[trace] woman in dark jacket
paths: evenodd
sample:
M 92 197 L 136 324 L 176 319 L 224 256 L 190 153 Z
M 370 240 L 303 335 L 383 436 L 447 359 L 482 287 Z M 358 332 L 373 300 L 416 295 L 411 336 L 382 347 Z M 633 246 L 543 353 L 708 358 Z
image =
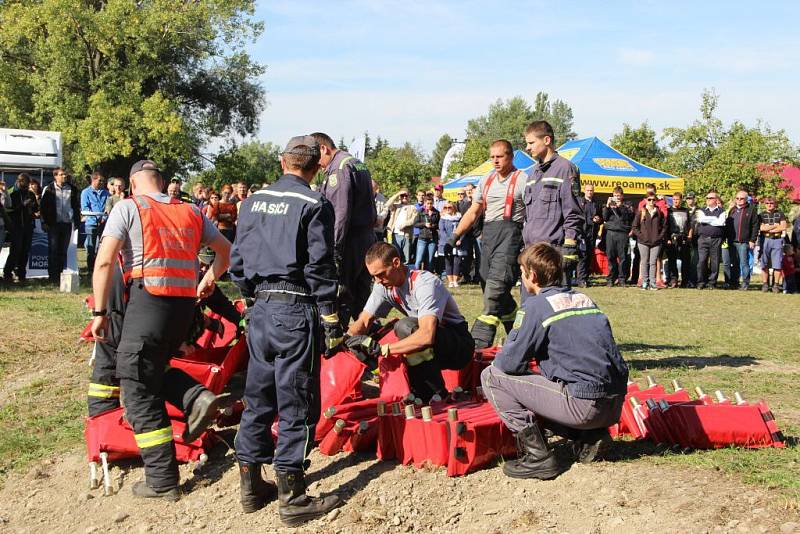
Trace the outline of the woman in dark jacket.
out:
M 432 272 L 432 265 L 437 242 L 437 235 L 440 216 L 438 211 L 433 206 L 433 200 L 430 198 L 426 198 L 423 204 L 423 208 L 417 215 L 414 226 L 419 229 L 419 233 L 417 243 L 415 269 L 420 269 L 424 261 L 426 269 Z
M 657 275 L 656 262 L 659 256 L 662 246 L 665 241 L 668 228 L 666 218 L 662 212 L 655 205 L 655 196 L 651 195 L 646 198 L 645 206 L 641 207 L 634 220 L 632 232 L 637 238 L 640 257 L 640 266 L 639 270 L 642 280 L 642 289 L 657 290 Z

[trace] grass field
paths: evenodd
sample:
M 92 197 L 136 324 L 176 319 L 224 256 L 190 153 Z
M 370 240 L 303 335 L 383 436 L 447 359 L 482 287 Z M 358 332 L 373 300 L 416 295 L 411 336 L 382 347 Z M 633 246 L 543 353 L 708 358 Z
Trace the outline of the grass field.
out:
M 800 296 L 764 294 L 759 292 L 676 290 L 645 292 L 632 288 L 626 289 L 598 287 L 585 290 L 609 316 L 618 342 L 636 380 L 650 374 L 663 384 L 676 377 L 689 390 L 699 385 L 709 392 L 720 389 L 730 398 L 736 390 L 749 400 L 766 399 L 783 431 L 793 444 L 788 448 L 751 451 L 734 449 L 677 454 L 646 446 L 626 446 L 622 461 L 669 464 L 677 468 L 706 467 L 739 476 L 743 481 L 778 489 L 791 507 L 800 506 L 800 449 L 794 444 L 800 432 L 800 329 Z M 35 283 L 23 289 L 0 290 L 0 312 L 5 328 L 0 346 L 0 483 L 11 470 L 23 470 L 33 461 L 66 449 L 82 448 L 82 420 L 89 369 L 86 364 L 91 348 L 75 342 L 89 318 L 81 303 L 87 290 L 78 295 L 64 295 L 50 287 Z M 464 286 L 453 291 L 459 304 L 470 323 L 481 310 L 480 290 L 475 286 Z

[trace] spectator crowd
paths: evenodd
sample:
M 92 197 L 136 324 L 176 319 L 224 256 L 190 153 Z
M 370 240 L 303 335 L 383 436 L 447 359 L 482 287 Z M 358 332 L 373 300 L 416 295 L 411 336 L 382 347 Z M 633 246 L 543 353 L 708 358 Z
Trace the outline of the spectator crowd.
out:
M 601 269 L 596 250 L 603 252 L 607 266 L 606 284 L 610 287 L 636 286 L 647 291 L 670 288 L 725 289 L 748 290 L 756 265 L 761 272 L 761 291 L 780 293 L 798 292 L 800 273 L 795 266 L 800 259 L 800 215 L 791 224 L 772 197 L 757 198 L 742 188 L 726 203 L 714 189 L 706 193 L 704 207 L 699 206 L 695 192 L 676 192 L 668 198 L 658 193 L 654 185 L 649 185 L 643 198 L 635 205 L 626 200 L 623 189 L 617 186 L 604 204 L 596 202 L 593 184 L 585 184 L 580 202 L 585 218 L 579 260 L 570 277 L 579 287 L 590 285 L 592 273 Z M 0 242 L 9 248 L 3 271 L 4 283 L 25 282 L 35 222 L 39 218 L 48 237 L 49 279 L 56 284 L 66 264 L 67 249 L 74 229 L 80 228 L 90 274 L 93 269 L 98 240 L 111 209 L 126 196 L 127 181 L 119 176 L 108 179 L 98 171 L 87 178 L 88 185 L 82 187 L 60 167 L 53 172 L 53 182 L 44 187 L 27 173 L 19 174 L 12 188 L 0 181 Z M 478 221 L 452 245 L 448 243 L 473 201 L 475 186 L 470 184 L 458 191 L 456 201 L 445 200 L 442 185 L 413 192 L 403 188 L 387 198 L 373 180 L 373 188 L 377 217 L 375 232 L 378 239 L 395 245 L 404 264 L 438 274 L 452 287 L 482 283 L 480 272 L 482 221 Z M 244 182 L 223 185 L 217 190 L 196 182 L 189 193 L 182 191 L 182 180 L 173 177 L 166 192 L 175 199 L 196 204 L 230 242 L 234 242 L 240 202 L 268 183 L 251 186 Z

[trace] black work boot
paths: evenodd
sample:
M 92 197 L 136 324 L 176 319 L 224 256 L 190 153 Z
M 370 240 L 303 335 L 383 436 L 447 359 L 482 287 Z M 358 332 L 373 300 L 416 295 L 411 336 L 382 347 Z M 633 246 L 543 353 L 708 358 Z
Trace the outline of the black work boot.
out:
M 561 471 L 555 457 L 542 436 L 538 425 L 534 424 L 515 435 L 519 455 L 517 459 L 506 462 L 503 466 L 503 471 L 508 477 L 525 479 L 532 478 L 546 480 L 554 478 L 559 475 Z
M 183 442 L 190 443 L 198 439 L 203 432 L 213 423 L 219 411 L 220 401 L 218 397 L 211 392 L 206 390 L 201 393 L 193 403 L 189 414 L 187 414 L 186 428 L 182 435 Z
M 244 513 L 253 513 L 264 507 L 267 503 L 275 499 L 277 495 L 276 484 L 263 480 L 261 470 L 261 465 L 242 462 L 239 462 L 241 503 Z
M 180 493 L 177 487 L 159 490 L 154 489 L 147 485 L 145 481 L 137 481 L 132 487 L 132 492 L 135 497 L 140 498 L 161 498 L 173 502 L 177 502 L 180 498 Z
M 610 445 L 612 440 L 607 428 L 581 431 L 580 436 L 573 442 L 573 450 L 577 460 L 582 463 L 589 463 L 603 455 Z
M 305 494 L 306 487 L 303 471 L 282 471 L 276 470 L 276 476 L 278 487 L 279 509 L 279 517 L 285 525 L 295 527 L 323 516 L 341 504 L 340 498 L 334 494 L 323 497 L 311 497 Z

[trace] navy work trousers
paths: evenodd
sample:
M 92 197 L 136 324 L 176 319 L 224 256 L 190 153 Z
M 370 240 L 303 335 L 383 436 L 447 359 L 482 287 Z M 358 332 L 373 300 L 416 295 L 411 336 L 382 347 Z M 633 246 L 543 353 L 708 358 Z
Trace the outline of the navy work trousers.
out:
M 319 368 L 322 342 L 318 311 L 314 305 L 293 301 L 284 296 L 259 298 L 250 313 L 247 338 L 250 355 L 244 397 L 245 406 L 235 444 L 237 456 L 241 462 L 260 464 L 273 464 L 275 468 L 284 471 L 295 471 L 303 469 L 306 456 L 314 445 L 315 428 L 320 415 Z M 279 420 L 277 450 L 272 438 L 271 427 L 277 412 Z

